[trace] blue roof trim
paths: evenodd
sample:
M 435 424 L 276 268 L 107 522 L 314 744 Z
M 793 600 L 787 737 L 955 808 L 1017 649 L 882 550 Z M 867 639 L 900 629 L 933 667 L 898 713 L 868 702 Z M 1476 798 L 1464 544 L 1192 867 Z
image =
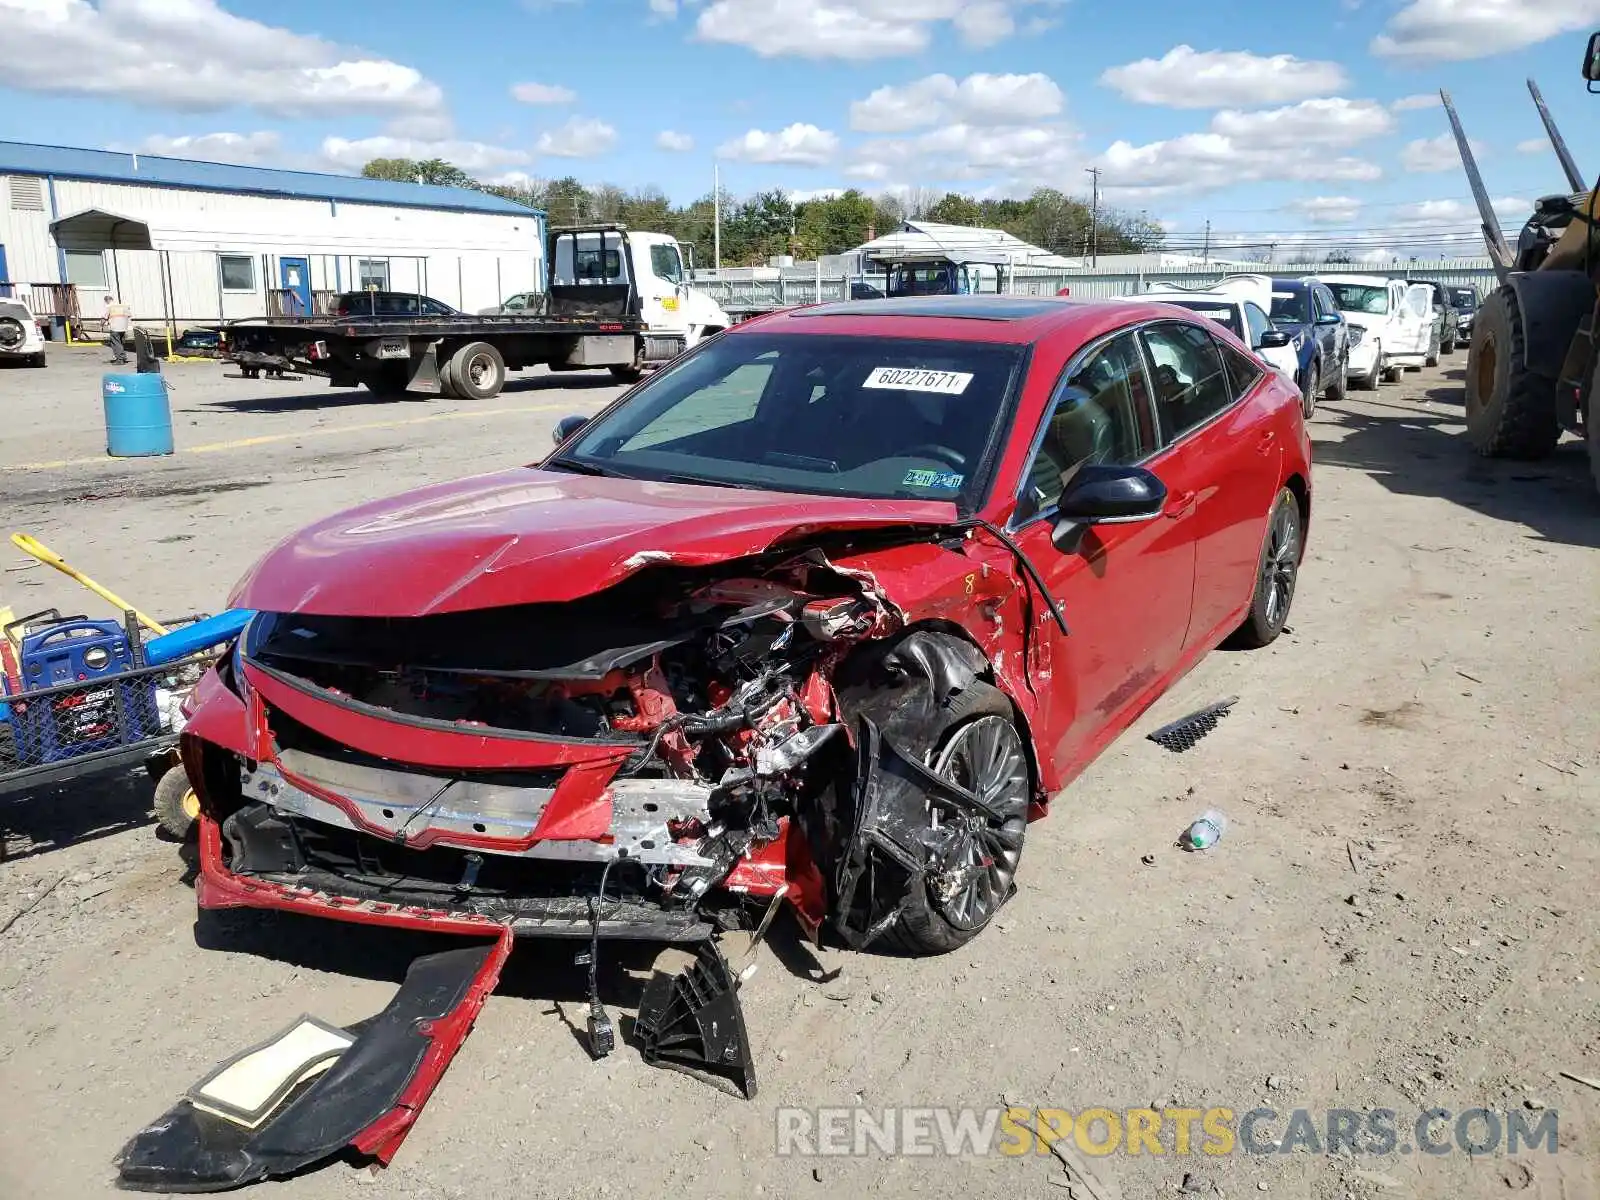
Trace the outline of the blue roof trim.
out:
M 420 208 L 526 216 L 544 213 L 491 194 L 465 189 L 308 172 L 291 171 L 127 153 L 0 141 L 0 174 L 31 175 L 189 189 Z

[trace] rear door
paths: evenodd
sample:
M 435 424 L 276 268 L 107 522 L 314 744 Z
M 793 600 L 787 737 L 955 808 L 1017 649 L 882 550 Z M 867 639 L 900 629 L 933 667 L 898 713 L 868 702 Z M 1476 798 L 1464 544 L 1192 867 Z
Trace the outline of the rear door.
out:
M 1431 344 L 1434 317 L 1432 289 L 1428 284 L 1411 284 L 1404 289 L 1404 306 L 1413 324 L 1414 352 L 1426 354 Z
M 1146 365 L 1137 333 L 1128 330 L 1089 348 L 1064 370 L 1036 439 L 1021 485 L 1024 519 L 1016 523 L 1014 537 L 1039 569 L 1053 595 L 1062 602 L 1072 634 L 1064 638 L 1048 620 L 1038 627 L 1047 652 L 1035 667 L 1035 685 L 1046 707 L 1044 742 L 1069 778 L 1141 710 L 1154 689 L 1176 664 L 1188 623 L 1194 568 L 1194 547 L 1188 519 L 1193 507 L 1180 499 L 1169 515 L 1142 522 L 1091 527 L 1071 554 L 1057 550 L 1051 539 L 1056 506 L 1066 481 L 1084 464 L 1147 465 L 1178 495 L 1188 484 L 1162 460 Z
M 1184 518 L 1196 549 L 1195 581 L 1183 647 L 1185 653 L 1213 645 L 1230 631 L 1253 586 L 1266 516 L 1275 493 L 1283 450 L 1269 420 L 1274 403 L 1268 391 L 1269 376 L 1258 363 L 1198 327 L 1172 322 L 1149 326 L 1142 335 L 1157 379 L 1155 394 L 1163 445 L 1158 472 L 1172 492 L 1171 504 L 1189 503 L 1192 512 Z

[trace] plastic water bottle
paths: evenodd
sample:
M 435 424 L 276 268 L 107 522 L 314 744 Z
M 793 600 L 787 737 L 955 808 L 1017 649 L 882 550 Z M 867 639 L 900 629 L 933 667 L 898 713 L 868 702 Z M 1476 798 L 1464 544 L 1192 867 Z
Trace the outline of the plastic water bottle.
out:
M 1185 849 L 1198 851 L 1207 849 L 1215 845 L 1222 835 L 1228 824 L 1222 814 L 1213 810 L 1209 810 L 1187 828 L 1184 834 L 1182 843 Z

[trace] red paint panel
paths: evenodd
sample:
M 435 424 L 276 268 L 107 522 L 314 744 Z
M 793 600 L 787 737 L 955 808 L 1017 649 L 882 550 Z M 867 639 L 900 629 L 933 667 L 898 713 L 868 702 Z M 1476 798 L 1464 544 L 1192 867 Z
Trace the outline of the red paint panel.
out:
M 612 801 L 604 789 L 616 770 L 619 760 L 573 767 L 562 777 L 533 831 L 534 840 L 599 840 L 609 835 L 613 814 Z

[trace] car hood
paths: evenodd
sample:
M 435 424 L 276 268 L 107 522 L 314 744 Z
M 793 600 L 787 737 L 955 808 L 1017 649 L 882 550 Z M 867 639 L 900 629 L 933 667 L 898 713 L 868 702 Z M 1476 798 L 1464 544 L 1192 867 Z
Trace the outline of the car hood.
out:
M 568 601 L 598 591 L 643 567 L 664 564 L 705 566 L 761 552 L 780 542 L 823 531 L 951 523 L 959 514 L 949 502 L 867 500 L 609 478 L 521 468 L 423 488 L 337 514 L 294 534 L 269 551 L 236 586 L 228 606 L 270 611 L 365 617 L 407 617 L 527 603 Z
M 1384 323 L 1390 318 L 1387 314 L 1374 314 L 1345 312 L 1344 317 L 1346 324 L 1352 327 L 1365 330 Z

